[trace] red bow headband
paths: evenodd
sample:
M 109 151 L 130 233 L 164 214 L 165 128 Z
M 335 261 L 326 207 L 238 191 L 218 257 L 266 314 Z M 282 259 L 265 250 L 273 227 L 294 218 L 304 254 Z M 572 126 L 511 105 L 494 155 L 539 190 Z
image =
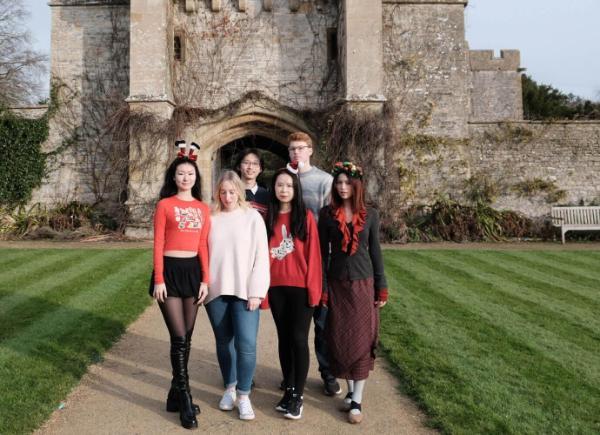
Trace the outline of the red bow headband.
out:
M 298 175 L 300 165 L 298 161 L 294 161 L 289 163 L 286 165 L 287 172 L 288 171 L 296 175 Z
M 200 150 L 200 146 L 194 142 L 189 145 L 183 140 L 176 140 L 175 145 L 178 150 L 177 157 L 180 158 L 186 158 L 190 160 L 195 162 L 197 159 L 197 155 L 196 153 Z

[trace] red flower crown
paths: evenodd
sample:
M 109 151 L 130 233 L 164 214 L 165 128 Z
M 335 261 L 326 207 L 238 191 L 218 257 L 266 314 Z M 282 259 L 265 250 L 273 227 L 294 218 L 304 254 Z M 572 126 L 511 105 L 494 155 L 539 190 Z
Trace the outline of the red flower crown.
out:
M 339 161 L 335 163 L 331 173 L 334 177 L 335 176 L 341 173 L 345 173 L 349 177 L 362 180 L 363 176 L 362 168 L 354 163 L 347 161 L 343 162 Z

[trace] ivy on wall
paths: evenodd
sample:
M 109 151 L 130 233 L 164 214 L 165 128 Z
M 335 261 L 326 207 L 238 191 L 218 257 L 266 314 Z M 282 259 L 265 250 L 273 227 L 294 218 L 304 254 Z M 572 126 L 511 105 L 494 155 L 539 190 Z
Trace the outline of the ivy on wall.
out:
M 0 108 L 0 205 L 10 207 L 25 203 L 30 199 L 32 190 L 40 185 L 44 174 L 45 162 L 45 156 L 41 149 L 41 145 L 48 138 L 48 114 L 38 119 L 29 119 L 23 118 L 6 109 Z

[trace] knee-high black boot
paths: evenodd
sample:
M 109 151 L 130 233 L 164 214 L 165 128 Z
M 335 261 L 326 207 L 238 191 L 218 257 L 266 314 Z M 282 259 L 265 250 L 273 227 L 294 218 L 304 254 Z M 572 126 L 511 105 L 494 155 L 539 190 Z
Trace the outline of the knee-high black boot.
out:
M 192 402 L 191 397 L 187 389 L 187 376 L 186 351 L 187 336 L 180 337 L 171 337 L 171 364 L 172 364 L 176 390 L 178 397 L 178 401 L 181 425 L 185 428 L 189 429 L 198 427 L 198 425 L 194 410 L 192 407 Z
M 168 412 L 179 412 L 179 400 L 176 387 L 175 386 L 175 374 L 173 371 L 173 377 L 167 399 L 166 408 Z M 191 342 L 192 332 L 188 332 L 186 335 L 185 360 L 186 367 L 188 366 L 189 358 L 191 347 Z M 192 407 L 196 415 L 201 413 L 200 407 L 192 402 Z M 189 372 L 186 371 L 186 385 L 188 393 L 190 393 L 190 399 L 191 395 L 189 384 Z

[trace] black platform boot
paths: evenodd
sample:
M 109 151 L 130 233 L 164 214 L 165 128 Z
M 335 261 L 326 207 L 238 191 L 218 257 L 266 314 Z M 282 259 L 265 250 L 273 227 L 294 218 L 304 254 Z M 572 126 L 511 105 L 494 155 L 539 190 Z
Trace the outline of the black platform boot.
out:
M 190 429 L 198 427 L 196 415 L 192 406 L 192 402 L 191 397 L 187 389 L 187 375 L 186 352 L 186 347 L 187 337 L 171 337 L 171 362 L 173 369 L 176 393 L 178 397 L 178 403 L 181 425 L 185 428 Z
M 169 412 L 179 412 L 179 400 L 176 387 L 175 386 L 175 374 L 173 371 L 173 378 L 171 383 L 171 387 L 168 394 L 166 405 L 166 410 Z M 191 347 L 191 339 L 192 333 L 190 332 L 186 334 L 187 340 L 185 350 L 185 362 L 187 368 L 188 364 Z M 196 404 L 192 403 L 192 407 L 196 415 L 201 413 L 200 407 Z M 191 394 L 189 384 L 189 374 L 186 370 L 186 383 L 187 391 Z

